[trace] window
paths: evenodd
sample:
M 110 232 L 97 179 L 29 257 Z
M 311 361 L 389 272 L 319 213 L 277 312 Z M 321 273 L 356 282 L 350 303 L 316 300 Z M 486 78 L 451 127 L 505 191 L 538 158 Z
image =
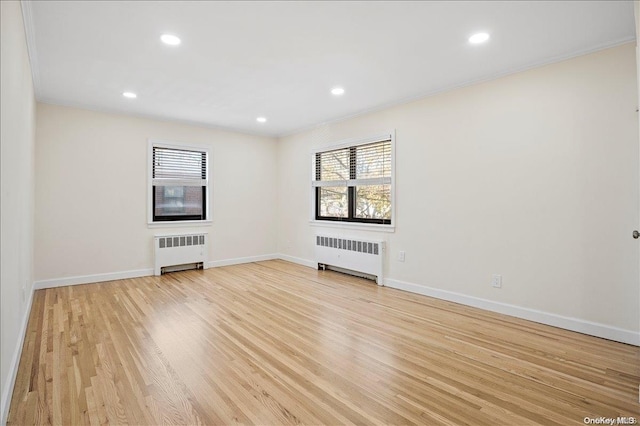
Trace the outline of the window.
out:
M 163 222 L 188 221 L 204 221 L 208 219 L 208 150 L 204 148 L 183 147 L 155 142 L 151 142 L 151 168 L 150 191 L 151 195 L 150 216 L 150 223 Z
M 313 184 L 315 192 L 315 220 L 321 220 L 391 225 L 393 212 L 392 194 L 393 160 L 392 162 L 393 140 L 392 135 L 385 135 L 384 137 L 372 139 L 348 146 L 335 147 L 328 150 L 314 153 L 315 170 Z

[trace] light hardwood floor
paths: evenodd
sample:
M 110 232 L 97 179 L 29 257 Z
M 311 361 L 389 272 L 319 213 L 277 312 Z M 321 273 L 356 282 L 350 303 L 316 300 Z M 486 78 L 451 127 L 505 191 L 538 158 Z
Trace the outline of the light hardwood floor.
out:
M 361 424 L 582 425 L 585 417 L 639 416 L 638 387 L 640 380 L 640 348 L 580 334 L 375 285 L 368 281 L 329 271 L 323 272 L 281 261 L 264 262 L 103 283 L 42 290 L 36 292 L 9 415 L 9 425 L 46 424 L 286 424 Z

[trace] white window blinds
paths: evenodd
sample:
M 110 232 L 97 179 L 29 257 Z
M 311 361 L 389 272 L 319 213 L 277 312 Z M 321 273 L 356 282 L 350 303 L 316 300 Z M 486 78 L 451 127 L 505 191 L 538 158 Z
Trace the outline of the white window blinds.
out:
M 153 146 L 152 186 L 207 186 L 207 152 L 203 151 L 197 151 L 176 149 Z
M 316 153 L 315 160 L 315 178 L 311 184 L 315 187 L 322 187 L 380 185 L 391 185 L 392 171 L 392 150 L 390 139 L 377 142 Z

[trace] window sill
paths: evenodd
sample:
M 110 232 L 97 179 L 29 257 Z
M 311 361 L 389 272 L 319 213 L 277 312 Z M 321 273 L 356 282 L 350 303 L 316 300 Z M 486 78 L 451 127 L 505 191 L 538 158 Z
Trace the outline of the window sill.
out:
M 324 221 L 318 220 L 310 220 L 309 222 L 311 226 L 316 226 L 332 228 L 366 230 L 382 232 L 395 233 L 395 225 L 369 224 L 364 223 L 344 222 Z
M 170 228 L 185 227 L 212 226 L 212 220 L 205 220 L 203 221 L 177 221 L 155 222 L 148 222 L 148 228 Z

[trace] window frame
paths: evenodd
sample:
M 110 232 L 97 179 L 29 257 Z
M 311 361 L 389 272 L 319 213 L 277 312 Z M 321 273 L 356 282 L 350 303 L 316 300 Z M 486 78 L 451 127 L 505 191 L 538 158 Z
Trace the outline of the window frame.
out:
M 211 223 L 211 187 L 210 175 L 211 151 L 209 147 L 201 145 L 193 145 L 177 142 L 154 139 L 148 139 L 147 178 L 148 199 L 147 200 L 148 207 L 147 222 L 149 227 L 171 227 L 190 226 L 207 224 Z M 155 194 L 153 182 L 153 151 L 155 147 L 178 150 L 182 150 L 202 152 L 206 154 L 206 160 L 205 164 L 206 168 L 205 179 L 206 184 L 202 186 L 204 200 L 203 207 L 205 211 L 204 219 L 197 219 L 187 216 L 183 218 L 162 220 L 155 220 L 154 210 L 155 202 Z
M 386 133 L 364 138 L 357 138 L 345 140 L 326 146 L 315 148 L 311 151 L 311 180 L 310 203 L 310 224 L 317 226 L 322 226 L 339 227 L 360 229 L 367 228 L 390 232 L 394 232 L 397 219 L 395 209 L 396 205 L 395 182 L 395 158 L 396 154 L 395 131 L 391 131 Z M 316 174 L 316 154 L 336 150 L 350 148 L 350 155 L 354 155 L 356 147 L 386 141 L 390 141 L 391 149 L 391 176 L 390 191 L 391 213 L 390 223 L 386 223 L 381 219 L 355 218 L 356 186 L 347 186 L 347 194 L 349 218 L 335 217 L 319 216 L 320 199 L 319 194 L 322 186 L 314 186 L 312 182 L 317 181 Z

